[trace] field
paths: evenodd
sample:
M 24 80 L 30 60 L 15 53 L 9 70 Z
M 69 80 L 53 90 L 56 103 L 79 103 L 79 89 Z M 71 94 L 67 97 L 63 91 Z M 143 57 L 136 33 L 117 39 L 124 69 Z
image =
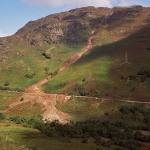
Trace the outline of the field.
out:
M 93 100 L 92 98 L 88 99 L 84 98 L 75 98 L 73 99 L 72 99 L 66 103 L 62 105 L 63 104 L 57 104 L 57 108 L 64 112 L 65 112 L 71 115 L 72 119 L 72 121 L 84 121 L 92 119 L 98 119 L 102 120 L 105 119 L 109 119 L 109 117 L 112 117 L 112 114 L 117 114 L 119 113 L 119 109 L 123 106 L 133 105 L 125 102 L 121 102 L 116 100 L 108 101 L 102 101 L 101 99 L 97 100 Z M 114 120 L 116 118 L 117 120 L 117 116 L 113 116 Z
M 10 123 L 4 122 L 6 123 L 0 123 L 0 145 L 1 149 L 14 150 L 30 150 L 28 149 L 35 150 L 70 150 L 70 148 L 73 150 L 79 149 L 80 150 L 86 149 L 87 150 L 96 150 L 96 145 L 91 139 L 91 142 L 87 143 L 83 143 L 81 139 L 76 139 L 58 138 L 54 138 L 56 137 L 50 138 L 42 134 L 37 130 L 28 128 L 26 128 Z M 111 148 L 104 148 L 107 150 L 107 149 L 109 150 Z

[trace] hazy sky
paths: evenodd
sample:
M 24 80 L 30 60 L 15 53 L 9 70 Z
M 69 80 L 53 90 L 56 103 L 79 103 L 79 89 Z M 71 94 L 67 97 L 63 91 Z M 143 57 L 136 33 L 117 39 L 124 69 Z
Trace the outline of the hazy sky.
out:
M 4 36 L 9 35 L 14 33 L 21 27 L 28 22 L 28 21 L 37 19 L 41 17 L 46 16 L 53 13 L 67 10 L 78 7 L 89 6 L 103 6 L 107 7 L 120 6 L 139 5 L 150 6 L 150 0 L 1 0 L 0 3 L 0 36 Z

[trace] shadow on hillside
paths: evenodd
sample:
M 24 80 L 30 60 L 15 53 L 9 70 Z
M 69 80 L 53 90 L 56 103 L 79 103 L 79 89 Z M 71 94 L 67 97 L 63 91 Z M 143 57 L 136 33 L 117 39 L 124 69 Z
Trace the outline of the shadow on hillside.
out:
M 147 25 L 135 33 L 131 35 L 126 38 L 116 42 L 106 45 L 94 47 L 91 51 L 91 52 L 84 56 L 73 65 L 79 65 L 83 63 L 86 63 L 95 59 L 105 56 L 117 56 L 117 55 L 122 53 L 124 54 L 126 50 L 129 53 L 139 53 L 142 49 L 146 49 L 145 50 L 150 48 L 150 42 L 149 44 L 150 36 L 150 25 Z

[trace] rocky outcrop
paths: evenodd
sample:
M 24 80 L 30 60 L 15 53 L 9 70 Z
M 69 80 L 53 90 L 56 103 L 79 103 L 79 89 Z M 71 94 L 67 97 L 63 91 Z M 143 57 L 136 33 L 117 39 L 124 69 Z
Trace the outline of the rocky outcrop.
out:
M 97 29 L 107 25 L 109 27 L 112 29 L 123 25 L 129 23 L 129 25 L 139 18 L 144 18 L 145 16 L 145 21 L 143 21 L 148 23 L 148 20 L 150 20 L 150 17 L 148 17 L 150 13 L 150 9 L 149 8 L 145 8 L 141 6 L 135 6 L 133 7 L 124 7 L 126 8 L 119 7 L 111 8 L 113 9 L 107 8 L 101 8 L 89 7 L 74 9 L 67 12 L 66 12 L 50 15 L 41 19 L 27 23 L 26 25 L 15 34 L 15 37 L 19 39 L 20 40 L 25 41 L 34 46 L 37 46 L 42 44 L 45 42 L 50 44 L 53 43 L 57 43 L 64 42 L 68 44 L 77 43 L 81 43 L 86 42 L 89 36 L 89 33 L 95 28 Z M 141 25 L 140 21 L 136 23 L 140 25 L 141 27 Z

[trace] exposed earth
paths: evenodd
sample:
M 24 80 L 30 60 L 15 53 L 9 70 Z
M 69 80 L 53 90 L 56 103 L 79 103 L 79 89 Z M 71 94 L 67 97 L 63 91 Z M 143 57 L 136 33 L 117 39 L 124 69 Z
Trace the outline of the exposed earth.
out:
M 53 78 L 51 74 L 50 76 L 48 76 L 42 80 L 27 88 L 23 94 L 16 99 L 14 103 L 10 104 L 8 109 L 4 110 L 3 112 L 7 113 L 17 106 L 27 103 L 30 103 L 31 107 L 32 106 L 35 104 L 39 104 L 42 106 L 43 110 L 43 114 L 42 114 L 44 122 L 45 121 L 49 121 L 51 122 L 57 120 L 61 123 L 67 123 L 71 121 L 69 114 L 62 112 L 56 108 L 57 103 L 61 103 L 62 104 L 67 102 L 72 96 L 67 95 L 63 94 L 49 94 L 42 91 L 42 86 L 52 79 Z M 87 54 L 87 52 L 91 50 L 93 45 L 93 41 L 95 33 L 95 31 L 92 31 L 87 43 L 86 47 L 81 50 L 81 51 L 76 53 L 69 58 L 68 59 L 60 69 L 58 69 L 57 74 L 60 74 L 67 69 L 73 64 L 77 61 L 82 57 Z M 103 101 L 111 101 L 114 99 L 107 98 L 103 98 L 101 99 L 97 97 L 83 96 L 75 96 L 73 97 L 80 98 L 89 98 L 94 100 L 95 99 L 99 99 Z M 150 102 L 150 101 L 141 102 L 139 101 L 121 100 L 118 101 L 128 102 L 126 103 L 148 104 L 149 106 Z
M 17 106 L 25 103 L 29 103 L 32 105 L 36 104 L 34 103 L 40 104 L 43 108 L 43 120 L 45 121 L 49 121 L 51 122 L 57 120 L 62 123 L 66 123 L 70 121 L 70 119 L 69 115 L 58 110 L 56 107 L 57 102 L 61 103 L 65 103 L 72 97 L 61 94 L 50 94 L 44 93 L 41 89 L 41 87 L 45 84 L 52 78 L 51 76 L 47 76 L 46 78 L 27 88 L 23 94 L 17 98 L 15 103 L 10 104 L 9 109 L 2 111 L 6 113 L 10 111 L 11 111 L 11 109 Z M 57 74 L 62 72 L 79 59 L 85 54 L 92 49 L 92 39 L 93 41 L 95 31 L 92 31 L 86 47 L 84 48 L 79 52 L 75 54 L 68 59 L 65 63 L 57 72 Z

